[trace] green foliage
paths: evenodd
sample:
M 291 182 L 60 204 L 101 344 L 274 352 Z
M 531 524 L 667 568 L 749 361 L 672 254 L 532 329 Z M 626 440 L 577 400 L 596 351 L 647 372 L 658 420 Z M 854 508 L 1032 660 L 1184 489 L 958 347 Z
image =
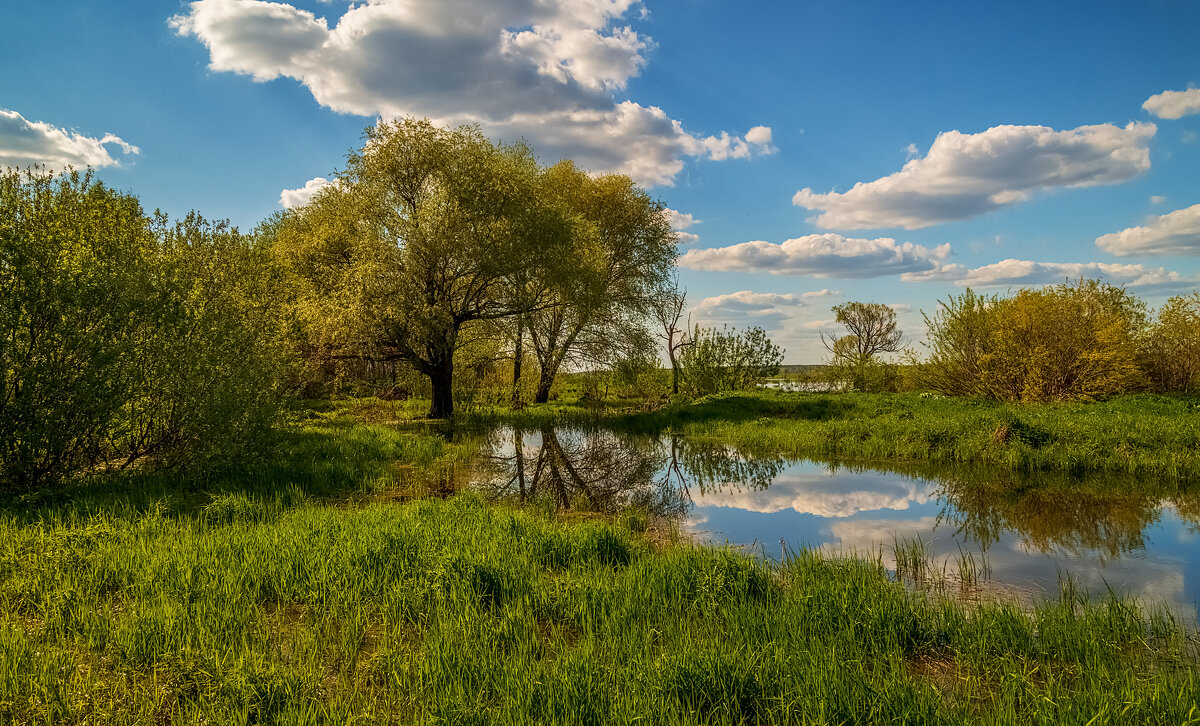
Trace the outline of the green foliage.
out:
M 101 460 L 107 431 L 138 383 L 130 362 L 136 357 L 139 340 L 152 335 L 157 317 L 148 274 L 154 259 L 153 240 L 137 199 L 94 182 L 90 175 L 74 173 L 59 178 L 33 171 L 0 173 L 0 341 L 0 481 L 10 487 L 30 488 Z
M 163 218 L 147 219 L 135 197 L 110 190 L 86 174 L 54 175 L 10 172 L 0 176 L 0 370 L 0 486 L 21 489 L 36 487 L 95 466 L 127 466 L 143 458 L 157 467 L 228 460 L 254 449 L 275 420 L 279 402 L 278 310 L 271 272 L 251 241 L 222 225 L 210 225 L 194 215 L 174 227 Z
M 930 356 L 920 367 L 922 382 L 930 389 L 947 394 L 983 396 L 1008 401 L 1053 401 L 1098 399 L 1135 389 L 1143 378 L 1138 362 L 1138 343 L 1146 322 L 1145 305 L 1121 288 L 1093 280 L 1080 280 L 1073 284 L 1066 283 L 1038 290 L 1022 289 L 1010 297 L 980 296 L 969 290 L 942 303 L 933 318 L 926 316 Z
M 654 346 L 646 325 L 654 295 L 665 284 L 677 257 L 676 238 L 661 202 L 654 200 L 625 175 L 609 174 L 593 177 L 566 160 L 546 170 L 541 183 L 550 200 L 573 219 L 570 249 L 542 261 L 522 291 L 527 296 L 532 289 L 541 291 L 525 319 L 540 369 L 536 402 L 546 402 L 552 383 L 565 363 L 602 367 L 624 359 L 647 357 Z
M 694 395 L 751 389 L 764 379 L 776 375 L 783 360 L 783 351 L 768 338 L 762 328 L 752 327 L 740 332 L 736 329 L 701 328 L 697 324 L 680 356 L 683 387 Z

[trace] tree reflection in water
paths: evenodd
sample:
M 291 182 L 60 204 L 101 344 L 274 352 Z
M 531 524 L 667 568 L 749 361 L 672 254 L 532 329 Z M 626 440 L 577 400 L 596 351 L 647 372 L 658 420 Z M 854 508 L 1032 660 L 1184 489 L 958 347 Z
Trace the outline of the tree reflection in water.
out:
M 751 456 L 727 446 L 690 441 L 676 435 L 652 436 L 601 429 L 547 427 L 536 430 L 504 428 L 495 432 L 487 449 L 488 476 L 476 483 L 493 497 L 606 513 L 634 507 L 654 516 L 682 519 L 690 512 L 696 495 L 766 490 L 794 462 L 779 456 Z M 843 469 L 859 472 L 886 472 L 933 484 L 931 492 L 942 504 L 936 527 L 952 527 L 958 535 L 985 551 L 1009 533 L 1015 534 L 1026 548 L 1044 553 L 1058 548 L 1079 556 L 1087 551 L 1109 559 L 1146 547 L 1145 530 L 1160 521 L 1164 507 L 1171 506 L 1181 519 L 1200 532 L 1200 493 L 1174 487 L 1171 498 L 1146 493 L 1146 483 L 1118 477 L 1077 479 L 1065 474 L 1025 474 L 997 469 L 940 467 L 900 464 L 866 467 L 828 462 L 826 466 L 832 479 Z
M 692 492 L 735 486 L 765 489 L 788 463 L 782 458 L 753 459 L 740 456 L 731 448 L 687 443 L 679 436 L 658 437 L 627 435 L 604 429 L 570 429 L 547 427 L 531 431 L 509 428 L 497 431 L 485 456 L 489 476 L 477 484 L 493 497 L 521 502 L 548 501 L 557 506 L 612 514 L 633 506 L 657 517 L 684 518 L 692 504 Z

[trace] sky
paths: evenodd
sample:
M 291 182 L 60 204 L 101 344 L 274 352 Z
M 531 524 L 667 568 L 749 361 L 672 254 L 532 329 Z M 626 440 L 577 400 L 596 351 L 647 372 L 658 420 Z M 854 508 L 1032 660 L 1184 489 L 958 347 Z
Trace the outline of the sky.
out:
M 301 204 L 343 166 L 347 152 L 361 145 L 363 129 L 380 119 L 411 115 L 448 125 L 477 122 L 494 140 L 527 140 L 547 165 L 567 156 L 592 171 L 627 173 L 667 206 L 680 235 L 679 281 L 687 289 L 692 323 L 764 327 L 792 364 L 821 362 L 820 332 L 837 332 L 830 306 L 853 300 L 891 304 L 912 346 L 924 338 L 923 312 L 967 288 L 995 294 L 1087 276 L 1122 285 L 1153 305 L 1200 287 L 1200 1 L 1163 0 L 1032 3 L 631 0 L 197 0 L 3 0 L 0 14 L 0 166 L 92 167 L 105 183 L 137 195 L 145 207 L 181 216 L 191 209 L 246 229 L 285 206 Z

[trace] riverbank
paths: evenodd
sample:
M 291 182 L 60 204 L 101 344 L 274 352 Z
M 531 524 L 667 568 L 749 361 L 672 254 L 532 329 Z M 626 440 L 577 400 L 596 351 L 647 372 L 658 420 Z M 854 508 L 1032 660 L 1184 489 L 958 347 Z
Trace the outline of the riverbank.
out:
M 445 471 L 470 459 L 471 440 L 364 423 L 337 407 L 313 414 L 278 456 L 245 471 L 197 480 L 121 476 L 86 487 L 6 502 L 0 510 L 0 715 L 15 723 L 628 723 L 783 723 L 787 722 L 1068 723 L 1091 720 L 1189 723 L 1200 691 L 1195 630 L 1116 598 L 1086 604 L 1072 591 L 1031 611 L 999 603 L 963 604 L 915 593 L 892 581 L 881 563 L 798 552 L 772 563 L 736 551 L 646 540 L 642 516 L 581 520 L 546 509 L 517 509 L 489 504 L 476 494 L 398 502 L 435 491 Z
M 640 410 L 631 402 L 599 407 L 570 404 L 534 405 L 513 413 L 496 407 L 465 416 L 483 421 L 496 420 L 530 428 L 560 422 L 602 422 L 605 426 L 642 431 L 668 431 L 727 444 L 749 452 L 860 462 L 894 462 L 981 465 L 1023 471 L 1049 471 L 1073 474 L 1123 473 L 1175 483 L 1200 480 L 1200 398 L 1132 394 L 1101 402 L 1024 405 L 916 394 L 804 393 L 761 390 L 720 395 L 672 403 L 650 410 Z

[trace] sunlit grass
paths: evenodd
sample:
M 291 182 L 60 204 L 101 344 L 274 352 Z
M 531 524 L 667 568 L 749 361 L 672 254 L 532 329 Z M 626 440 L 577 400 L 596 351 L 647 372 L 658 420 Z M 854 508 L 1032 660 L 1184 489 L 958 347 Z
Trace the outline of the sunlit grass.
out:
M 602 523 L 562 524 L 549 515 L 490 507 L 477 496 L 350 508 L 305 504 L 282 510 L 252 497 L 183 518 L 152 510 L 132 520 L 97 514 L 77 521 L 28 525 L 0 521 L 0 706 L 7 720 L 32 723 L 345 723 L 349 722 L 598 723 L 952 722 L 1065 723 L 1105 713 L 1135 722 L 1187 723 L 1199 693 L 1190 635 L 1161 614 L 1151 618 L 1118 598 L 1087 605 L 1067 598 L 1027 612 L 1003 605 L 962 606 L 928 599 L 890 581 L 880 562 L 832 559 L 805 551 L 773 564 L 730 550 L 679 546 L 655 551 L 626 527 Z

